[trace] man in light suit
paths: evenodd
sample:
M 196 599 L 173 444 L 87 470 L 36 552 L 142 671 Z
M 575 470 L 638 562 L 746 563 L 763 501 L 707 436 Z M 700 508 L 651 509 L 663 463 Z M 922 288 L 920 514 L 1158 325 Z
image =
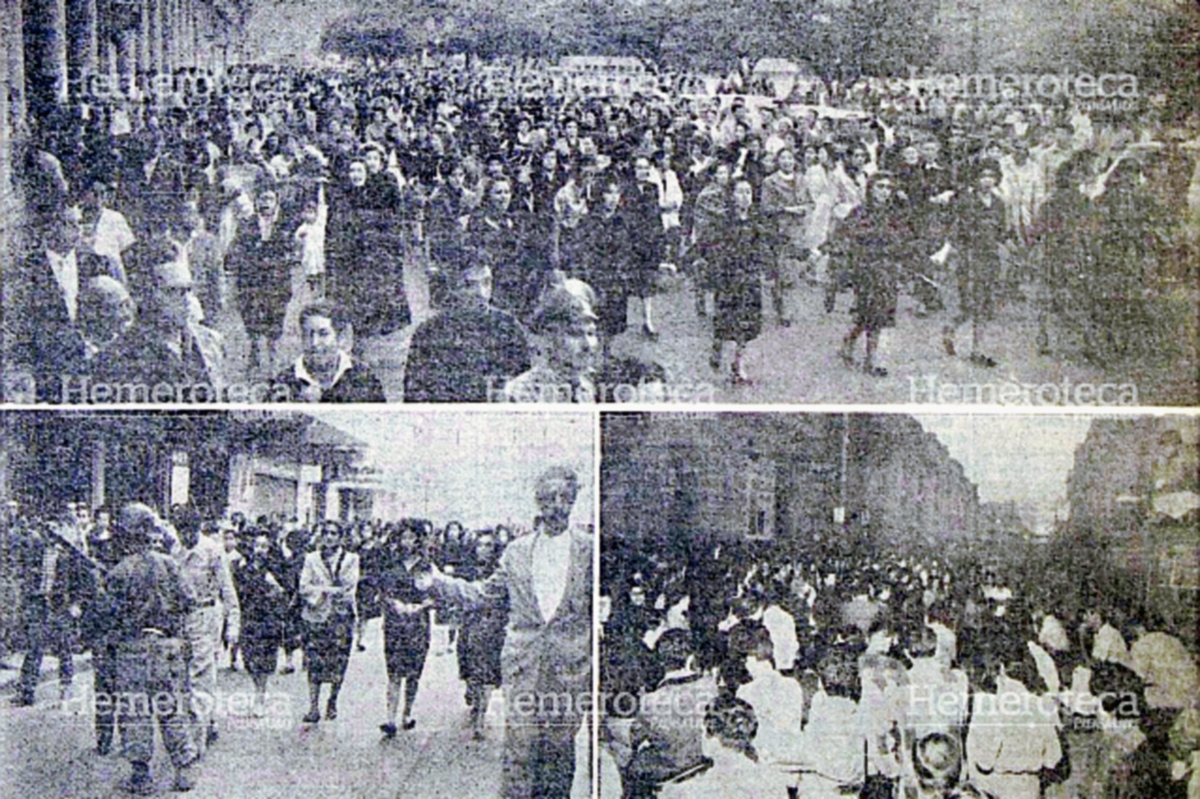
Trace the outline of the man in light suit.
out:
M 501 660 L 506 716 L 503 767 L 503 796 L 507 799 L 564 799 L 570 795 L 575 765 L 574 739 L 591 704 L 591 598 L 593 579 L 591 535 L 570 529 L 570 514 L 579 490 L 578 476 L 570 468 L 554 467 L 543 473 L 537 484 L 538 515 L 533 534 L 511 541 L 493 575 L 483 582 L 469 582 L 444 575 L 435 568 L 417 579 L 418 589 L 432 590 L 439 601 L 476 607 L 489 603 L 508 603 L 509 617 Z

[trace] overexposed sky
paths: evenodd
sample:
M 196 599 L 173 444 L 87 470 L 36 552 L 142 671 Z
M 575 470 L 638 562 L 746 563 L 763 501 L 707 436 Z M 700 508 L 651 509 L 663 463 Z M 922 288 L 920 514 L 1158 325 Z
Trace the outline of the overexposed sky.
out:
M 505 412 L 404 411 L 400 410 L 321 408 L 309 413 L 369 444 L 367 462 L 382 471 L 394 494 L 379 510 L 384 519 L 412 516 L 431 519 L 439 526 L 455 518 L 472 529 L 504 523 L 529 526 L 536 512 L 534 489 L 537 476 L 550 465 L 563 464 L 573 467 L 581 479 L 581 491 L 574 510 L 573 523 L 586 524 L 594 518 L 594 416 L 587 414 Z
M 1093 417 L 1081 415 L 1032 416 L 1024 415 L 937 415 L 917 414 L 916 418 L 926 430 L 935 433 L 954 459 L 961 463 L 968 478 L 978 486 L 981 501 L 1015 500 L 1032 508 L 1036 518 L 1030 520 L 1038 531 L 1047 531 L 1052 523 L 1055 510 L 1066 510 L 1066 477 L 1074 462 L 1074 452 L 1086 436 Z

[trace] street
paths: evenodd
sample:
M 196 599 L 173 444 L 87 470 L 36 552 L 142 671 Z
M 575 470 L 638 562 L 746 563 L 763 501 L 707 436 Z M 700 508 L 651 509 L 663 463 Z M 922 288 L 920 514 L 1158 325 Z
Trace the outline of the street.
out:
M 863 338 L 857 343 L 855 368 L 848 368 L 838 357 L 838 346 L 851 325 L 852 293 L 842 292 L 832 313 L 825 313 L 821 286 L 802 284 L 790 293 L 787 309 L 793 320 L 790 327 L 779 326 L 766 300 L 762 335 L 748 345 L 743 366 L 752 383 L 735 387 L 730 380 L 731 345 L 727 345 L 720 374 L 709 367 L 711 347 L 710 321 L 697 316 L 690 280 L 682 279 L 671 289 L 653 298 L 653 319 L 659 335 L 654 341 L 641 334 L 642 304 L 636 299 L 629 301 L 629 330 L 612 342 L 614 356 L 656 362 L 666 370 L 669 384 L 665 401 L 698 403 L 925 404 L 937 403 L 1086 406 L 1127 405 L 1176 402 L 1187 393 L 1187 369 L 1164 372 L 1151 367 L 1104 369 L 1080 356 L 1077 343 L 1051 325 L 1052 355 L 1039 354 L 1037 312 L 1031 301 L 1003 305 L 985 329 L 983 351 L 999 364 L 992 369 L 970 363 L 971 330 L 968 324 L 959 329 L 956 339 L 958 355 L 950 357 L 942 349 L 942 328 L 952 316 L 949 308 L 921 319 L 911 297 L 901 292 L 896 327 L 884 331 L 876 363 L 889 371 L 887 377 L 871 377 L 862 373 Z M 391 334 L 355 342 L 355 354 L 379 376 L 389 401 L 401 401 L 407 348 L 417 324 L 431 316 L 423 259 L 414 254 L 405 261 L 405 285 L 415 323 Z M 297 318 L 311 294 L 299 277 L 295 279 L 274 373 L 300 354 Z M 214 324 L 226 337 L 232 374 L 245 374 L 246 342 L 239 322 L 228 314 Z M 606 389 L 610 401 L 630 400 L 631 396 Z
M 367 626 L 366 651 L 352 653 L 336 721 L 310 726 L 299 721 L 307 709 L 307 689 L 303 672 L 270 678 L 266 716 L 257 719 L 248 712 L 252 688 L 248 674 L 221 668 L 218 679 L 220 738 L 193 769 L 194 799 L 226 799 L 231 796 L 249 799 L 322 799 L 326 797 L 498 797 L 504 705 L 499 691 L 492 692 L 485 741 L 474 741 L 466 725 L 467 711 L 454 653 L 436 655 L 445 630 L 436 627 L 414 711 L 417 727 L 385 742 L 378 728 L 385 719 L 386 678 L 380 621 L 375 620 Z M 128 796 L 122 787 L 131 769 L 115 745 L 113 756 L 97 756 L 90 712 L 85 710 L 93 679 L 85 657 L 80 659 L 71 703 L 58 704 L 57 662 L 49 656 L 43 666 L 37 706 L 30 708 L 0 707 L 0 738 L 5 742 L 0 794 L 8 798 L 67 796 L 79 799 Z M 577 738 L 577 764 L 573 799 L 589 796 L 587 725 Z M 169 796 L 173 772 L 160 745 L 153 766 L 158 791 Z M 15 678 L 15 672 L 4 671 L 4 679 Z

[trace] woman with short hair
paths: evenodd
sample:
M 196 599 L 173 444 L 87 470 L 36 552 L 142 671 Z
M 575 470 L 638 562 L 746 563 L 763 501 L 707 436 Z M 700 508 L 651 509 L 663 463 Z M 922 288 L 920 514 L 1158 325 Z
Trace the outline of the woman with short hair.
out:
M 302 616 L 306 626 L 305 652 L 308 674 L 310 709 L 303 721 L 314 725 L 320 720 L 319 707 L 320 686 L 328 682 L 331 687 L 325 714 L 327 721 L 337 718 L 337 701 L 348 663 L 352 646 L 355 617 L 354 599 L 360 572 L 359 555 L 344 549 L 342 532 L 335 522 L 326 522 L 318 539 L 318 549 L 305 556 L 298 589 L 303 602 Z
M 412 710 L 431 639 L 430 608 L 434 605 L 427 592 L 417 589 L 413 575 L 429 566 L 423 554 L 424 525 L 406 519 L 385 545 L 382 569 L 378 579 L 379 594 L 384 616 L 384 646 L 388 680 L 387 697 L 387 721 L 379 727 L 387 739 L 393 738 L 397 731 L 396 717 L 401 691 L 404 697 L 402 726 L 406 731 L 415 727 Z

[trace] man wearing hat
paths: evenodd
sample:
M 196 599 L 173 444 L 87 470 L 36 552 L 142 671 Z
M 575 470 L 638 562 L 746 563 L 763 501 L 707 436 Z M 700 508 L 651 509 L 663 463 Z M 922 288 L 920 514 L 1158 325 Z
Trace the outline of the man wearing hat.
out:
M 567 279 L 559 272 L 535 309 L 531 322 L 532 333 L 539 338 L 538 356 L 532 368 L 508 382 L 504 389 L 504 396 L 511 402 L 587 403 L 596 401 L 596 389 L 593 382 L 599 345 L 597 326 L 598 317 L 594 310 L 595 296 L 590 287 L 578 280 Z
M 114 393 L 107 401 L 144 402 L 208 402 L 219 396 L 224 386 L 224 353 L 222 337 L 199 321 L 190 268 L 183 252 L 167 241 L 151 245 L 143 254 L 151 287 L 144 299 L 138 321 L 123 339 L 113 344 L 96 362 L 96 382 L 107 385 Z
M 155 549 L 152 542 L 164 534 L 165 524 L 149 506 L 132 502 L 121 509 L 117 522 L 118 536 L 126 555 L 107 575 L 104 603 L 110 628 L 108 634 L 117 655 L 116 709 L 124 756 L 132 762 L 132 775 L 126 787 L 134 794 L 149 795 L 154 789 L 150 766 L 154 753 L 154 730 L 157 725 L 175 771 L 174 790 L 186 791 L 192 787 L 188 769 L 198 756 L 189 711 L 188 645 L 184 637 L 188 614 L 194 604 L 176 559 Z

